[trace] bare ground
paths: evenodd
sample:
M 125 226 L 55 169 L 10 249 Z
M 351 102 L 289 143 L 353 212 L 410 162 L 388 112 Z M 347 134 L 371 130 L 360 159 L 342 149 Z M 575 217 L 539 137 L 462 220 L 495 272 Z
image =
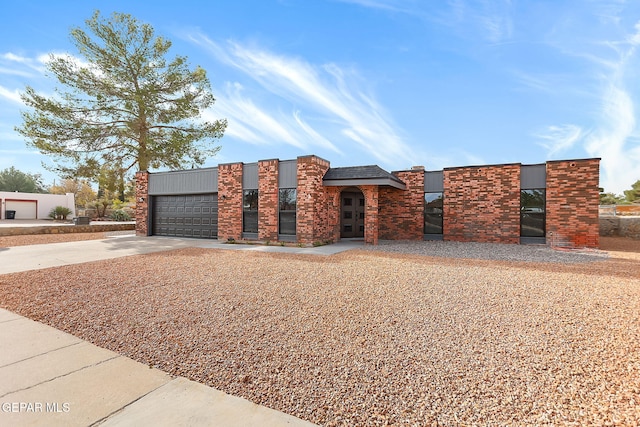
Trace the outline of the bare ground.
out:
M 326 257 L 189 249 L 0 276 L 0 305 L 140 361 L 316 423 L 329 425 L 640 425 L 640 244 L 626 239 L 602 238 L 602 249 L 609 251 L 610 259 L 589 263 L 572 264 L 503 262 L 356 251 Z M 10 245 L 0 237 L 0 245 Z

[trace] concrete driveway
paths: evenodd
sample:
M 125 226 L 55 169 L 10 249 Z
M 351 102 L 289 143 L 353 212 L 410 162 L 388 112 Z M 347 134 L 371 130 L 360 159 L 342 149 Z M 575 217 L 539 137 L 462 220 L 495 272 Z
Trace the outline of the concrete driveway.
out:
M 227 244 L 209 239 L 201 239 L 158 237 L 138 237 L 129 235 L 111 237 L 106 239 L 81 241 L 0 248 L 0 274 L 5 274 L 24 271 L 109 259 L 126 256 L 143 254 L 192 247 L 269 252 L 278 252 L 300 254 L 323 255 L 330 255 L 363 246 L 361 241 L 345 241 L 330 245 L 315 247 L 290 247 L 275 245 L 268 245 Z

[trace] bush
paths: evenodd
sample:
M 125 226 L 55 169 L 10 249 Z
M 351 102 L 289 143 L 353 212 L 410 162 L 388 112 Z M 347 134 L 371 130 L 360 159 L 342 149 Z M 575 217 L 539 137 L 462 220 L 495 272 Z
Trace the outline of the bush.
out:
M 71 209 L 61 206 L 57 206 L 51 210 L 49 214 L 49 217 L 55 220 L 66 220 L 68 215 L 72 213 Z
M 115 211 L 111 214 L 111 218 L 116 221 L 130 221 L 131 219 L 130 215 L 128 213 L 121 209 Z

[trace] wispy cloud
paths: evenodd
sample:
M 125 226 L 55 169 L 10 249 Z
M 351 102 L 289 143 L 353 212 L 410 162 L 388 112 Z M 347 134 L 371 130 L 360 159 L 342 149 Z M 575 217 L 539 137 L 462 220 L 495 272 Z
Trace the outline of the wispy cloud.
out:
M 458 34 L 470 39 L 481 39 L 490 43 L 501 43 L 511 39 L 514 29 L 514 21 L 512 17 L 513 4 L 511 0 L 447 0 L 445 9 L 443 9 L 428 2 L 416 0 L 338 0 L 344 3 L 354 4 L 365 8 L 374 9 L 395 13 L 400 13 L 451 28 Z
M 636 180 L 640 179 L 640 146 L 637 133 L 637 125 L 635 117 L 635 104 L 630 95 L 627 91 L 615 85 L 611 85 L 604 91 L 602 100 L 600 122 L 598 129 L 585 140 L 585 149 L 590 155 L 602 158 L 602 165 L 603 177 L 601 185 L 610 191 L 621 193 L 623 189 L 628 189 Z
M 344 3 L 354 4 L 368 8 L 384 10 L 385 11 L 397 12 L 407 14 L 415 14 L 419 11 L 415 1 L 409 0 L 338 0 Z
M 490 43 L 502 43 L 508 41 L 512 37 L 514 30 L 514 21 L 512 16 L 513 6 L 511 0 L 448 0 L 447 4 L 449 8 L 448 13 L 444 16 L 440 18 L 440 23 L 453 28 L 455 32 L 470 38 L 480 38 Z
M 226 83 L 222 91 L 218 93 L 214 110 L 205 112 L 205 118 L 210 119 L 226 118 L 229 122 L 225 134 L 252 144 L 271 144 L 284 143 L 302 149 L 307 149 L 311 146 L 319 146 L 340 153 L 337 148 L 302 120 L 300 113 L 296 110 L 290 114 L 279 111 L 269 112 L 256 106 L 254 101 L 244 95 L 244 89 L 240 83 Z
M 20 98 L 20 93 L 24 88 L 24 82 L 27 81 L 31 83 L 45 80 L 44 72 L 45 68 L 41 57 L 29 57 L 23 56 L 10 52 L 0 53 L 0 75 L 4 76 L 2 80 L 2 85 L 0 85 L 0 98 L 6 99 L 12 103 L 23 105 L 22 101 Z
M 565 124 L 561 125 L 553 125 L 549 126 L 543 131 L 535 135 L 541 140 L 540 145 L 544 147 L 547 151 L 548 156 L 552 157 L 560 153 L 567 151 L 584 138 L 586 134 L 581 127 L 573 124 Z
M 513 32 L 513 20 L 511 16 L 511 0 L 500 1 L 485 0 L 480 2 L 480 9 L 477 18 L 481 26 L 484 30 L 486 36 L 489 41 L 495 43 L 499 43 L 511 39 Z
M 603 16 L 608 25 L 613 25 L 617 34 L 623 33 L 616 39 L 589 40 L 585 49 L 563 47 L 562 42 L 557 44 L 564 53 L 585 60 L 596 84 L 594 122 L 589 132 L 585 132 L 577 125 L 551 125 L 547 141 L 550 154 L 555 154 L 579 142 L 590 156 L 601 157 L 601 185 L 605 190 L 620 193 L 640 178 L 640 149 L 638 124 L 636 118 L 636 105 L 640 99 L 631 88 L 636 86 L 637 70 L 640 65 L 640 57 L 637 50 L 640 45 L 640 22 L 636 23 L 633 32 L 625 34 L 620 25 L 620 19 L 615 19 L 614 13 L 622 13 L 619 8 L 607 8 Z M 604 46 L 608 48 L 594 53 L 587 48 L 594 45 Z
M 33 71 L 37 72 L 37 74 L 42 74 L 45 70 L 44 64 L 45 62 L 45 56 L 41 55 L 35 58 L 28 57 L 9 52 L 0 54 L 0 72 L 7 74 L 13 74 L 25 76 L 34 76 Z
M 0 97 L 4 98 L 12 102 L 23 105 L 23 103 L 20 97 L 20 92 L 16 89 L 13 90 L 0 86 Z
M 219 61 L 238 70 L 259 84 L 259 89 L 267 91 L 271 99 L 281 100 L 281 109 L 289 108 L 292 112 L 286 114 L 274 109 L 274 101 L 268 108 L 247 97 L 239 84 L 227 84 L 224 96 L 219 98 L 216 109 L 230 116 L 229 132 L 237 137 L 252 143 L 280 140 L 285 143 L 302 147 L 319 146 L 340 152 L 342 146 L 350 144 L 373 155 L 383 163 L 403 167 L 411 163 L 411 150 L 403 140 L 388 113 L 363 86 L 364 82 L 355 71 L 342 68 L 334 64 L 314 65 L 299 58 L 294 58 L 229 41 L 224 43 L 214 42 L 201 33 L 190 35 L 191 41 L 206 49 Z

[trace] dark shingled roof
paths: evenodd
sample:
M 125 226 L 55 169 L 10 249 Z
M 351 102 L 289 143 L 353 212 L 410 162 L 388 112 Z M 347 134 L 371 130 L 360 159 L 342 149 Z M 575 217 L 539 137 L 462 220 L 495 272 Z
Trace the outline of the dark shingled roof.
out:
M 370 165 L 368 166 L 360 166 L 346 167 L 330 168 L 323 177 L 323 182 L 332 181 L 356 181 L 371 180 L 373 185 L 389 185 L 400 188 L 405 185 L 400 179 L 376 165 Z

